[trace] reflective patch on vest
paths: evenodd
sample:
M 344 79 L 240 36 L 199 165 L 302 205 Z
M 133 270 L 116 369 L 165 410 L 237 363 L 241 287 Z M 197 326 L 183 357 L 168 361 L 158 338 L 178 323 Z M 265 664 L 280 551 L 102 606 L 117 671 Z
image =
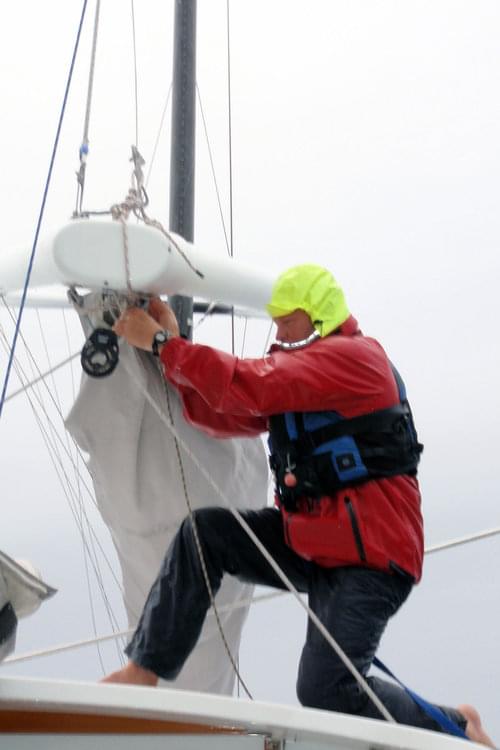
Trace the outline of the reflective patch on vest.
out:
M 327 442 L 319 446 L 314 450 L 312 455 L 318 455 L 330 453 L 333 467 L 341 482 L 350 482 L 365 478 L 369 473 L 361 458 L 359 450 L 352 436 L 343 436 Z M 317 429 L 342 421 L 342 417 L 336 411 L 320 412 L 321 413 L 307 412 L 303 414 L 304 427 L 306 431 L 312 432 Z
M 317 455 L 330 453 L 333 467 L 339 478 L 343 482 L 349 482 L 361 479 L 368 475 L 368 471 L 362 460 L 357 446 L 352 436 L 344 436 L 328 442 L 320 446 L 314 451 L 313 455 Z

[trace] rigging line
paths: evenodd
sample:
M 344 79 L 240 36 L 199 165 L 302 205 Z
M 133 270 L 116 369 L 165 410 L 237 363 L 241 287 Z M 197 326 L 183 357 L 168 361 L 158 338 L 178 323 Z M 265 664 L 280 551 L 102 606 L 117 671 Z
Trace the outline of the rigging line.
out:
M 96 8 L 95 12 L 93 37 L 89 73 L 86 108 L 82 141 L 79 153 L 80 161 L 80 167 L 77 176 L 77 197 L 75 214 L 79 216 L 82 212 L 83 196 L 84 192 L 86 171 L 86 163 L 88 154 L 90 117 L 95 68 L 100 8 L 100 0 L 96 0 Z
M 62 314 L 66 338 L 69 361 L 71 361 L 72 357 L 70 351 L 70 343 L 71 339 L 69 331 L 68 322 L 67 317 L 66 310 L 63 309 Z M 70 367 L 71 382 L 73 398 L 73 401 L 76 400 L 76 395 L 77 395 L 75 379 L 73 367 Z
M 219 188 L 215 168 L 207 124 L 204 112 L 204 110 L 198 85 L 196 83 L 196 88 L 200 109 L 209 158 L 219 211 L 223 231 L 227 252 L 230 258 L 232 255 L 232 247 L 228 235 L 225 222 Z
M 425 548 L 424 553 L 427 555 L 453 548 L 495 536 L 500 534 L 500 527 L 494 528 L 475 533 L 434 545 Z M 237 609 L 247 604 L 258 603 L 289 594 L 291 592 L 285 591 L 276 591 L 271 593 L 256 596 L 246 600 L 243 600 L 233 605 L 224 605 L 224 607 L 219 607 L 219 611 Z
M 232 152 L 232 108 L 231 85 L 231 66 L 230 43 L 230 5 L 229 0 L 227 0 L 226 7 L 227 29 L 227 78 L 228 100 L 228 140 L 229 162 L 229 204 L 230 226 L 230 257 L 234 257 L 234 236 L 233 213 L 233 175 Z M 235 331 L 234 308 L 231 313 L 231 326 L 232 348 L 232 353 L 235 354 Z
M 6 396 L 5 402 L 7 402 L 31 388 L 46 378 L 54 372 L 63 367 L 80 355 L 80 351 L 78 351 L 66 358 L 44 373 L 42 373 L 34 379 L 27 383 L 26 383 L 20 388 Z
M 11 657 L 7 657 L 3 664 L 10 664 L 55 654 L 60 652 L 67 651 L 94 644 L 127 637 L 133 634 L 134 629 L 130 628 L 112 633 L 91 638 L 51 647 L 43 650 L 28 652 Z M 218 607 L 219 613 L 230 612 L 234 611 L 252 604 L 259 604 L 291 593 L 287 591 L 274 591 L 269 593 L 248 598 L 242 599 L 235 603 L 222 605 Z M 500 526 L 499 528 L 479 533 L 443 544 L 434 546 L 426 549 L 426 555 L 452 546 L 456 546 L 480 539 L 500 533 Z
M 38 658 L 78 649 L 79 648 L 94 645 L 127 636 L 133 634 L 133 629 L 127 629 L 103 636 L 97 636 L 96 638 L 86 639 L 40 650 L 36 650 L 11 657 L 7 657 L 4 661 L 0 663 L 0 667 L 5 666 Z
M 51 360 L 45 334 L 42 323 L 39 309 L 37 307 L 36 313 L 40 335 L 43 345 L 48 365 L 51 367 Z M 54 399 L 57 404 L 57 410 L 59 414 L 62 414 L 62 407 L 59 392 L 53 372 L 51 372 L 52 391 L 54 396 Z M 66 430 L 64 433 L 67 447 L 69 452 L 71 451 L 68 433 Z M 69 343 L 67 329 L 66 332 L 66 339 L 68 346 L 69 351 Z M 74 464 L 75 471 L 76 473 L 76 467 Z M 31 363 L 33 360 L 30 360 Z
M 452 540 L 425 548 L 425 554 L 430 554 L 466 544 L 495 536 L 500 534 L 500 527 L 487 530 Z M 235 603 L 218 606 L 219 613 L 234 611 L 252 604 L 257 604 L 290 594 L 290 591 L 274 591 L 269 593 L 255 596 L 240 600 Z
M 425 553 L 429 554 L 453 547 L 458 546 L 500 534 L 500 527 L 480 532 L 426 548 Z M 59 652 L 93 644 L 95 639 L 89 639 L 58 646 L 52 647 L 43 651 L 39 651 L 31 652 L 14 657 L 7 658 L 5 661 L 11 663 L 18 661 L 22 661 Z M 218 609 L 219 613 L 230 612 L 247 606 L 253 604 L 257 604 L 287 595 L 290 591 L 274 591 L 269 593 L 239 600 L 238 602 L 219 606 Z M 96 640 L 101 642 L 131 635 L 135 629 L 127 629 L 103 636 L 98 636 Z
M 172 83 L 170 83 L 162 113 L 159 126 L 156 137 L 151 157 L 147 174 L 145 181 L 145 187 L 147 190 L 153 166 L 155 161 L 160 139 L 164 124 L 166 114 L 170 100 L 172 91 Z
M 87 594 L 94 637 L 97 637 L 97 625 L 91 586 L 89 568 L 89 562 L 86 547 L 82 539 L 82 549 L 86 583 L 87 587 Z M 96 642 L 97 653 L 99 662 L 103 673 L 105 672 L 104 663 L 99 642 Z M 80 502 L 79 507 L 82 514 L 79 520 L 83 530 L 83 520 L 82 516 L 83 504 Z M 81 494 L 79 494 L 79 502 L 81 499 Z
M 269 347 L 269 343 L 271 335 L 273 324 L 274 324 L 272 320 L 271 320 L 268 331 L 266 339 L 262 356 L 265 357 L 268 351 Z
M 79 512 L 79 526 L 81 530 L 82 549 L 89 607 L 94 636 L 97 637 L 97 624 L 89 566 L 89 550 L 84 538 L 84 520 L 86 521 L 89 537 L 89 543 L 95 563 L 93 567 L 110 624 L 116 628 L 118 624 L 108 599 L 98 555 L 96 551 L 89 520 L 86 513 L 82 493 L 80 466 L 80 457 L 77 451 L 74 466 L 74 479 L 77 491 L 75 503 Z M 70 347 L 70 337 L 67 322 L 66 313 L 63 309 L 63 316 L 68 352 Z M 104 675 L 106 671 L 100 647 L 97 642 L 96 647 L 98 659 Z M 73 375 L 73 370 L 71 366 L 73 401 L 76 401 L 76 386 Z M 115 642 L 119 662 L 124 664 L 122 652 L 117 642 Z
M 299 604 L 306 612 L 309 619 L 316 627 L 357 682 L 387 721 L 395 723 L 395 720 L 364 678 L 316 614 L 301 597 L 298 591 L 273 557 L 262 544 L 251 528 L 236 508 L 232 507 L 225 500 L 228 509 L 260 551 L 283 583 Z
M 55 410 L 64 425 L 64 417 L 61 409 L 42 375 L 34 357 L 21 331 L 20 337 L 32 366 L 40 374 L 36 381 L 37 384 L 41 382 L 44 386 Z M 39 408 L 43 411 L 48 423 L 51 423 L 49 416 L 42 399 L 39 393 L 35 390 L 34 392 L 38 403 Z M 17 364 L 19 381 L 27 380 L 26 374 L 19 362 Z M 16 321 L 13 313 L 6 304 L 7 311 L 14 323 Z M 73 441 L 75 447 L 78 455 L 83 459 L 81 452 L 75 441 Z M 93 499 L 91 489 L 84 483 L 86 489 L 89 497 Z M 66 455 L 72 463 L 73 459 L 69 450 L 65 449 Z M 27 391 L 27 385 L 22 388 L 26 393 L 31 404 Z M 8 343 L 5 336 L 5 347 L 8 352 Z M 59 442 L 62 444 L 61 436 L 58 436 Z M 94 502 L 95 508 L 98 505 Z
M 52 450 L 55 457 L 56 455 L 61 466 L 62 462 L 56 447 L 56 436 L 58 432 L 57 428 L 53 420 L 49 418 L 49 414 L 46 406 L 41 388 L 39 383 L 33 392 L 43 413 L 44 413 L 46 421 L 47 439 L 46 444 L 49 451 Z M 56 411 L 60 415 L 62 415 L 62 407 L 54 375 L 55 374 L 51 374 L 52 389 L 46 383 L 45 385 Z M 36 313 L 38 322 L 39 332 L 48 365 L 51 366 L 51 362 L 45 334 L 41 322 L 39 310 L 37 308 Z M 35 378 L 35 371 L 39 372 L 39 368 L 35 361 L 33 356 L 29 356 L 28 363 L 31 370 L 31 378 Z M 67 432 L 65 432 L 64 437 L 66 445 L 66 451 L 70 453 L 70 446 Z M 20 377 L 21 365 L 18 361 L 16 370 L 19 379 L 22 383 L 22 378 Z M 21 333 L 22 341 L 27 352 L 28 350 L 27 343 Z M 28 399 L 32 410 L 34 410 L 33 400 Z M 50 433 L 50 442 L 47 438 Z M 39 422 L 39 427 L 41 430 L 41 422 Z M 24 375 L 26 379 L 26 372 Z
M 118 627 L 118 622 L 110 606 L 106 592 L 102 580 L 102 575 L 93 542 L 93 535 L 95 538 L 95 533 L 90 524 L 83 507 L 82 514 L 85 518 L 89 534 L 89 538 L 92 549 L 90 547 L 85 535 L 85 531 L 82 523 L 79 519 L 72 495 L 74 494 L 70 484 L 69 478 L 61 462 L 57 463 L 55 449 L 51 445 L 48 434 L 42 423 L 40 418 L 33 405 L 30 401 L 39 428 L 44 442 L 46 446 L 55 472 L 67 501 L 71 513 L 76 523 L 84 547 L 87 553 L 87 557 L 90 561 L 103 601 L 103 603 L 109 619 L 111 627 L 115 628 Z M 104 552 L 101 547 L 101 552 L 109 567 L 109 563 Z M 116 577 L 114 577 L 120 591 L 121 590 Z
M 47 430 L 44 426 L 32 400 L 28 392 L 26 394 L 43 439 L 47 448 L 51 461 L 80 533 L 90 557 L 90 550 L 85 539 L 85 530 L 79 525 L 73 498 L 76 493 L 64 468 L 61 457 L 54 443 L 50 441 Z M 84 509 L 84 513 L 90 537 L 95 539 L 107 567 L 119 591 L 123 594 L 121 586 L 109 560 Z M 39 395 L 35 389 L 33 393 L 38 403 L 38 406 L 51 428 L 52 440 L 57 439 L 65 452 L 68 460 L 74 465 L 73 458 L 65 446 L 58 432 L 55 428 Z M 102 575 L 99 568 L 99 564 L 97 560 L 92 565 L 104 602 L 107 596 L 102 583 Z M 22 381 L 26 377 L 20 363 L 16 360 L 15 364 L 18 377 Z M 90 500 L 98 510 L 97 504 L 87 484 L 83 482 L 84 487 Z M 8 341 L 3 335 L 4 348 L 8 352 Z M 80 450 L 75 442 L 76 451 L 82 459 Z M 27 347 L 28 354 L 32 357 L 31 353 Z M 56 403 L 52 403 L 57 410 Z M 26 342 L 22 340 L 26 347 Z
M 221 499 L 224 505 L 231 513 L 273 569 L 284 585 L 294 596 L 300 605 L 306 612 L 310 620 L 321 633 L 359 685 L 371 700 L 385 719 L 395 724 L 395 720 L 361 674 L 307 603 L 303 602 L 297 589 L 272 556 L 254 533 L 237 509 L 232 507 L 224 494 L 207 469 L 201 464 L 188 445 L 177 432 L 174 425 L 170 424 L 159 406 L 149 392 L 142 385 L 130 367 L 124 362 L 125 368 L 137 386 L 144 397 L 150 404 L 170 431 L 189 458 Z
M 7 388 L 13 363 L 15 350 L 19 333 L 22 316 L 25 307 L 27 292 L 32 271 L 36 251 L 49 188 L 63 122 L 79 44 L 88 0 L 84 0 L 69 70 L 53 146 L 49 167 L 44 189 L 29 262 L 27 271 L 14 334 L 11 346 L 0 402 L 0 418 L 2 413 Z
M 213 311 L 219 303 L 217 301 L 213 301 L 208 304 L 205 312 L 204 312 L 199 320 L 193 328 L 194 331 L 198 328 L 212 315 Z
M 45 381 L 45 376 L 53 371 L 49 370 L 45 375 L 42 375 L 35 359 L 22 332 L 20 332 L 20 339 L 24 346 L 30 362 L 32 369 L 36 370 L 38 374 L 36 380 L 32 381 L 31 385 L 35 385 L 41 383 L 45 386 L 45 388 L 54 408 L 62 423 L 64 424 L 64 418 L 60 404 L 56 399 Z M 51 422 L 39 391 L 35 391 L 37 401 L 40 408 L 43 412 L 48 422 Z M 26 373 L 18 361 L 18 375 L 20 382 L 27 379 Z M 15 324 L 15 316 L 7 304 L 6 309 L 12 320 Z M 29 385 L 25 384 L 20 392 L 27 392 Z M 72 456 L 67 448 L 66 453 L 67 457 L 72 460 Z M 76 450 L 79 451 L 77 444 L 73 441 Z M 8 347 L 8 343 L 5 336 L 5 346 Z M 90 497 L 92 494 L 89 488 L 87 488 Z M 80 457 L 83 459 L 81 452 L 79 452 Z M 22 376 L 19 375 L 22 372 Z
M 51 440 L 36 409 L 33 401 L 27 392 L 27 397 L 48 452 L 55 471 L 71 512 L 78 528 L 84 549 L 91 564 L 111 627 L 118 628 L 118 622 L 111 608 L 104 585 L 99 561 L 94 542 L 96 542 L 114 581 L 123 598 L 123 591 L 109 560 L 92 526 L 82 502 L 81 493 L 81 484 L 76 480 L 78 494 L 72 486 L 55 443 L 56 438 L 59 441 L 77 476 L 81 479 L 78 467 L 71 454 L 68 444 L 65 446 L 53 422 L 50 418 L 39 392 L 37 388 L 33 392 L 40 409 L 43 413 L 50 429 Z M 44 381 L 53 406 L 63 422 L 60 404 L 55 400 L 49 388 Z M 32 366 L 39 371 L 35 360 L 21 332 L 21 339 L 29 356 Z M 17 374 L 21 383 L 26 376 L 20 363 L 16 360 L 15 365 Z M 85 518 L 89 538 L 87 542 L 82 521 L 79 514 Z M 83 483 L 91 500 L 97 508 L 97 504 L 88 487 Z M 8 342 L 2 328 L 3 342 L 8 353 Z M 4 300 L 5 306 L 10 317 L 14 321 L 14 315 Z M 78 456 L 83 460 L 77 444 L 73 441 Z M 119 660 L 123 658 L 120 653 L 117 645 Z
M 107 596 L 102 584 L 102 575 L 99 569 L 99 564 L 97 560 L 93 561 L 85 536 L 83 527 L 79 525 L 77 513 L 72 498 L 74 492 L 71 483 L 55 447 L 50 441 L 48 432 L 45 428 L 30 396 L 26 394 L 43 440 L 47 448 L 53 467 L 69 506 L 84 544 L 87 548 L 94 572 L 106 607 Z M 121 589 L 117 579 L 101 546 L 100 548 L 103 556 L 111 572 L 114 577 L 120 591 Z M 95 534 L 86 515 L 85 509 L 82 509 L 86 519 L 88 529 L 91 537 Z M 21 377 L 20 372 L 22 369 L 16 360 L 15 366 L 18 371 L 18 376 Z M 42 403 L 41 408 L 48 422 L 51 423 Z M 110 615 L 110 623 L 117 625 L 117 622 L 113 623 L 114 616 Z M 59 437 L 57 431 L 52 431 L 53 436 Z M 97 543 L 100 545 L 98 538 Z M 8 342 L 4 342 L 6 346 Z
M 82 143 L 87 144 L 88 146 L 88 141 L 90 118 L 93 87 L 94 79 L 98 32 L 100 8 L 100 0 L 96 0 L 96 6 L 94 22 L 94 26 L 89 75 L 87 94 L 87 99 Z
M 77 502 L 80 509 L 83 509 L 84 502 L 83 497 L 81 483 L 81 472 L 80 468 L 81 462 L 81 457 L 76 450 L 75 454 L 74 475 L 74 479 L 77 490 Z M 65 310 L 63 310 L 62 315 L 64 326 L 67 348 L 68 352 L 70 352 L 70 343 L 71 339 L 69 331 L 67 316 Z M 73 404 L 76 400 L 77 396 L 77 391 L 73 367 L 72 366 L 68 369 L 70 370 Z M 86 551 L 84 546 L 82 546 L 84 556 Z M 91 584 L 88 580 L 88 586 Z
M 83 516 L 84 514 L 89 534 L 89 540 L 92 551 L 92 555 L 88 555 L 88 546 L 84 545 L 88 560 L 90 560 L 96 579 L 97 584 L 111 628 L 115 631 L 119 628 L 119 624 L 118 619 L 114 612 L 113 607 L 110 601 L 105 587 L 100 565 L 94 542 L 96 538 L 94 534 L 90 533 L 90 528 L 89 521 L 84 511 L 84 507 L 82 506 Z M 124 664 L 123 654 L 117 642 L 116 647 L 118 658 L 121 664 Z M 119 586 L 118 588 L 123 602 L 124 597 L 124 590 Z M 91 602 L 91 609 L 93 614 L 93 604 L 90 588 L 89 591 L 89 598 Z M 105 673 L 105 669 L 99 652 L 103 673 Z M 94 633 L 96 630 L 96 626 L 94 622 Z
M 84 647 L 131 636 L 134 632 L 134 628 L 127 628 L 108 634 L 58 645 L 13 656 L 7 657 L 0 665 L 7 664 L 11 664 L 51 655 Z M 263 601 L 282 596 L 285 592 L 278 591 L 256 597 L 241 599 L 235 604 L 227 604 L 218 606 L 219 613 L 230 612 L 243 608 L 253 603 L 259 603 Z
M 90 614 L 94 636 L 97 637 L 97 624 L 93 598 L 89 567 L 89 563 L 86 546 L 82 539 L 82 553 L 85 572 L 85 576 Z M 76 501 L 76 505 L 79 511 L 78 524 L 83 534 L 84 505 L 80 480 L 80 471 L 79 458 L 77 453 L 74 468 L 74 478 L 77 494 Z M 66 314 L 63 309 L 63 318 L 68 352 L 70 348 L 70 338 Z M 76 400 L 76 386 L 74 376 L 73 367 L 70 368 L 73 402 Z M 96 647 L 99 663 L 104 674 L 105 670 L 103 658 L 99 644 L 97 642 Z M 92 544 L 92 549 L 94 556 L 96 553 Z M 102 575 L 100 569 L 98 574 Z
M 234 253 L 233 213 L 233 174 L 232 151 L 232 108 L 231 85 L 231 66 L 230 43 L 230 5 L 229 0 L 227 0 L 226 7 L 227 29 L 227 80 L 228 102 L 228 145 L 229 167 L 229 204 L 230 208 L 229 212 L 230 216 L 230 256 L 233 257 Z
M 458 538 L 443 543 L 430 546 L 425 549 L 425 554 L 430 554 L 466 544 L 488 538 L 500 534 L 500 527 L 491 529 Z
M 135 13 L 134 10 L 134 0 L 131 0 L 131 13 L 132 29 L 133 51 L 134 73 L 135 108 L 135 145 L 138 150 L 139 147 L 139 130 L 138 97 L 138 85 L 137 62 L 136 39 Z
M 247 329 L 248 323 L 248 317 L 245 316 L 244 321 L 244 328 L 242 342 L 240 357 L 241 359 L 242 357 L 243 359 L 246 340 Z
M 184 495 L 189 514 L 193 536 L 205 583 L 210 601 L 224 647 L 234 672 L 238 679 L 238 685 L 242 686 L 249 699 L 253 699 L 242 677 L 225 635 L 224 630 L 209 577 L 204 554 L 198 532 L 197 524 L 189 496 L 186 479 L 183 460 L 177 438 L 176 432 L 172 432 L 180 471 Z M 171 426 L 175 429 L 170 399 L 169 387 L 164 377 L 161 362 L 158 362 L 158 369 L 166 399 L 167 408 Z

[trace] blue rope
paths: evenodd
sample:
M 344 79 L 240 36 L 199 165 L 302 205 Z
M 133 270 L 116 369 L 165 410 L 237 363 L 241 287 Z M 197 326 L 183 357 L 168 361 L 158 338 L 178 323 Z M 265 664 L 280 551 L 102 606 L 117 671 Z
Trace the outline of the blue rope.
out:
M 454 722 L 438 707 L 430 703 L 404 685 L 376 656 L 373 660 L 373 665 L 396 681 L 424 712 L 436 722 L 446 733 L 465 739 L 469 739 L 461 727 Z
M 2 393 L 0 400 L 0 418 L 2 413 L 6 396 L 6 392 L 14 359 L 14 354 L 20 329 L 21 320 L 24 309 L 31 274 L 47 197 L 57 150 L 68 97 L 71 83 L 85 15 L 88 0 L 84 0 L 79 24 L 66 85 L 49 167 L 37 224 L 29 263 L 24 285 L 23 292 L 11 347 Z

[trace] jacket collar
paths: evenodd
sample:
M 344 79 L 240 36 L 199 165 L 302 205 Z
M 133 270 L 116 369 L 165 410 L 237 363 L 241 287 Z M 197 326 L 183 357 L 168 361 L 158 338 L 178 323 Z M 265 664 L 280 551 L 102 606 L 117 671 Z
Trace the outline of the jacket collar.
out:
M 325 340 L 332 336 L 340 335 L 345 336 L 361 335 L 361 330 L 359 329 L 358 322 L 351 314 L 348 319 L 336 329 L 326 337 L 323 339 L 319 339 L 314 343 L 318 343 L 323 340 Z M 273 343 L 269 349 L 269 353 L 277 351 L 283 351 L 278 343 Z
M 330 335 L 342 335 L 349 336 L 362 334 L 359 328 L 358 323 L 354 316 L 350 315 L 345 322 L 331 333 Z

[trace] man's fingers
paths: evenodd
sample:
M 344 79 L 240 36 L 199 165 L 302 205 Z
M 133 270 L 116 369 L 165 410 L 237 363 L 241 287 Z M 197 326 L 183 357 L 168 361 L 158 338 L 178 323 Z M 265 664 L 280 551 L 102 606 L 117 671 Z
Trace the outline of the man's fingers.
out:
M 148 310 L 149 314 L 158 322 L 160 317 L 165 310 L 165 306 L 163 302 L 158 298 L 152 298 L 149 303 Z

